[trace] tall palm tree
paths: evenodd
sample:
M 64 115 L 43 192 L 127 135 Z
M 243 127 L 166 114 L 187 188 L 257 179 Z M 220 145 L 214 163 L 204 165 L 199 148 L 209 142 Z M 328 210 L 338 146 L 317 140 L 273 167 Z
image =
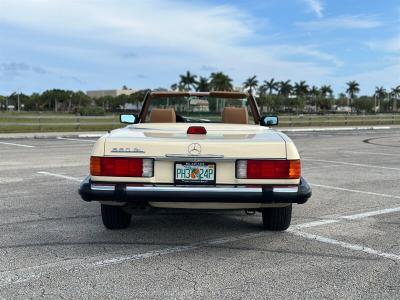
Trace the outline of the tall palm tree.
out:
M 258 81 L 256 77 L 256 75 L 253 76 L 248 78 L 243 84 L 244 89 L 247 89 L 250 94 L 252 94 L 254 88 L 255 89 L 258 85 Z
M 308 94 L 308 91 L 309 87 L 306 83 L 305 81 L 300 81 L 299 83 L 295 83 L 294 88 L 294 92 L 297 97 L 302 97 Z
M 316 86 L 312 86 L 310 90 L 309 91 L 309 95 L 311 96 L 312 102 L 313 104 L 314 102 L 315 108 L 315 112 L 318 112 L 318 103 L 317 99 L 320 94 L 320 91 L 318 87 Z
M 272 78 L 268 81 L 264 80 L 264 82 L 263 86 L 264 86 L 266 91 L 268 91 L 269 95 L 272 95 L 274 91 L 278 91 L 279 89 L 279 82 L 276 82 L 274 78 Z
M 348 104 L 352 105 L 354 98 L 359 91 L 360 91 L 359 87 L 359 83 L 358 83 L 355 81 L 350 81 L 346 83 L 348 87 L 346 91 L 346 92 L 349 96 L 350 103 Z
M 196 91 L 203 92 L 209 91 L 209 82 L 208 78 L 200 76 L 199 79 L 196 84 Z
M 183 86 L 184 90 L 188 91 L 191 90 L 191 87 L 195 88 L 196 86 L 196 75 L 190 73 L 190 71 L 187 71 L 186 74 L 183 75 L 179 75 L 180 79 L 180 80 L 179 84 Z
M 381 107 L 381 102 L 386 96 L 386 91 L 384 87 L 382 85 L 381 87 L 377 87 L 376 86 L 374 96 L 375 98 L 375 103 L 376 99 L 378 99 L 378 107 L 379 111 Z M 376 112 L 377 103 L 376 103 L 375 104 L 375 110 Z
M 287 97 L 292 93 L 293 87 L 290 83 L 291 80 L 286 80 L 288 81 L 283 81 L 279 82 L 279 94 L 283 95 L 283 96 Z
M 215 91 L 231 91 L 233 90 L 232 79 L 227 75 L 222 72 L 212 72 L 210 76 L 209 89 Z
M 326 98 L 327 96 L 332 97 L 333 91 L 330 85 L 322 85 L 320 89 L 320 93 L 323 98 Z
M 266 91 L 267 89 L 265 84 L 258 86 L 258 93 L 259 95 L 257 101 L 258 99 L 258 104 L 260 108 L 260 112 L 262 113 L 263 112 L 263 108 L 266 103 Z
M 393 101 L 393 107 L 392 105 L 393 112 L 397 112 L 397 102 L 400 97 L 400 85 L 391 89 L 391 93 Z

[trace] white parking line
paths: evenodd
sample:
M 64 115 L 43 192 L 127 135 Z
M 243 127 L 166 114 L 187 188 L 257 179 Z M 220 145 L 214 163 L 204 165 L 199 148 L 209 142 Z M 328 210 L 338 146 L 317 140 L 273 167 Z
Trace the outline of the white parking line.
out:
M 58 174 L 42 171 L 40 171 L 36 173 L 40 174 L 50 176 L 66 179 L 74 181 L 80 182 L 83 180 L 81 179 L 69 176 Z
M 209 240 L 201 242 L 194 243 L 187 245 L 178 246 L 164 249 L 151 251 L 139 254 L 128 256 L 124 256 L 108 259 L 97 261 L 86 266 L 89 267 L 97 267 L 104 266 L 121 263 L 123 262 L 142 259 L 180 252 L 192 250 L 207 246 L 218 245 L 234 242 L 256 237 L 259 237 L 265 234 L 264 232 L 257 232 L 255 233 L 250 233 L 237 236 L 226 237 L 217 239 Z
M 326 160 L 309 158 L 303 158 L 301 159 L 307 161 L 322 162 L 326 162 L 336 164 L 348 165 L 362 167 L 373 168 L 380 169 L 395 170 L 399 171 L 400 169 L 400 168 L 388 167 L 381 166 L 375 165 L 362 164 L 356 163 L 352 163 L 337 161 Z
M 365 191 L 359 190 L 350 189 L 332 186 L 318 184 L 310 183 L 311 186 L 315 186 L 317 187 L 335 190 L 350 192 L 354 193 L 358 193 L 376 196 L 389 198 L 400 199 L 400 196 L 398 196 L 387 194 L 378 193 Z
M 330 165 L 321 166 L 315 167 L 317 166 L 311 167 L 302 167 L 302 171 L 304 170 L 309 171 L 307 170 L 318 169 L 325 168 L 336 167 L 344 166 L 341 164 L 328 164 Z
M 57 139 L 62 140 L 76 141 L 87 142 L 95 143 L 97 141 L 95 140 L 89 140 L 83 139 L 71 138 L 57 137 Z
M 396 212 L 400 212 L 400 207 L 396 207 L 394 208 L 390 208 L 374 211 L 373 211 L 362 213 L 351 215 L 346 216 L 342 216 L 340 217 L 341 219 L 354 220 L 360 219 L 373 216 L 379 215 L 392 213 Z
M 353 244 L 341 241 L 318 235 L 305 232 L 290 228 L 287 231 L 293 234 L 307 239 L 338 246 L 355 251 L 359 251 L 367 253 L 373 255 L 382 257 L 387 259 L 396 260 L 400 260 L 400 255 L 393 254 L 391 253 L 387 253 L 357 244 Z
M 0 142 L 0 144 L 9 145 L 21 147 L 30 148 L 35 148 L 35 146 L 29 145 L 20 144 L 12 143 L 4 142 Z
M 352 151 L 346 150 L 339 150 L 339 152 L 349 153 L 356 154 L 374 155 L 379 156 L 393 156 L 400 157 L 400 155 L 396 154 L 383 153 L 371 152 Z

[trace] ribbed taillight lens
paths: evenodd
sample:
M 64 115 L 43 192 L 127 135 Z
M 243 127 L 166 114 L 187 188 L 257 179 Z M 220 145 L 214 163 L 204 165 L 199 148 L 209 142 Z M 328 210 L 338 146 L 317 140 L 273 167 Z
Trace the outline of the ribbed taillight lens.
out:
M 187 134 L 198 134 L 203 135 L 207 134 L 207 131 L 205 127 L 201 126 L 190 126 L 187 130 Z
M 90 163 L 90 174 L 93 176 L 103 176 L 126 177 L 153 177 L 153 171 L 154 159 L 131 158 L 111 157 L 100 157 L 92 156 Z
M 242 179 L 296 179 L 300 178 L 301 174 L 301 165 L 300 160 L 238 160 L 236 164 L 236 177 Z

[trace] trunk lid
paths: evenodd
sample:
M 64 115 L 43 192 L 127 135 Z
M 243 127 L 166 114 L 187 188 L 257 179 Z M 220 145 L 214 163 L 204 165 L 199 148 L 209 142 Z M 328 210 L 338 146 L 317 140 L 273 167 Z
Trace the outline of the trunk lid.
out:
M 106 156 L 159 157 L 164 157 L 167 155 L 173 155 L 190 156 L 189 150 L 189 145 L 195 143 L 200 145 L 200 156 L 222 156 L 225 158 L 278 158 L 282 159 L 286 158 L 286 145 L 284 139 L 277 133 L 269 128 L 256 125 L 228 124 L 187 123 L 142 123 L 115 130 L 106 136 L 104 153 Z M 204 126 L 207 131 L 207 135 L 187 135 L 187 129 L 191 126 Z

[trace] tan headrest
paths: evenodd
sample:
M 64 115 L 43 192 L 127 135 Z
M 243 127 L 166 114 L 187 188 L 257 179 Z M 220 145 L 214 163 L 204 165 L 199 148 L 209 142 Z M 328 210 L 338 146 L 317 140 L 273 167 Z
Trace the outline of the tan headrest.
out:
M 241 108 L 235 107 L 225 107 L 223 111 L 222 116 L 223 123 L 242 124 L 248 124 L 248 113 L 246 107 L 239 107 Z
M 150 122 L 155 123 L 176 123 L 176 115 L 174 109 L 164 109 L 154 108 L 151 110 L 150 117 Z

